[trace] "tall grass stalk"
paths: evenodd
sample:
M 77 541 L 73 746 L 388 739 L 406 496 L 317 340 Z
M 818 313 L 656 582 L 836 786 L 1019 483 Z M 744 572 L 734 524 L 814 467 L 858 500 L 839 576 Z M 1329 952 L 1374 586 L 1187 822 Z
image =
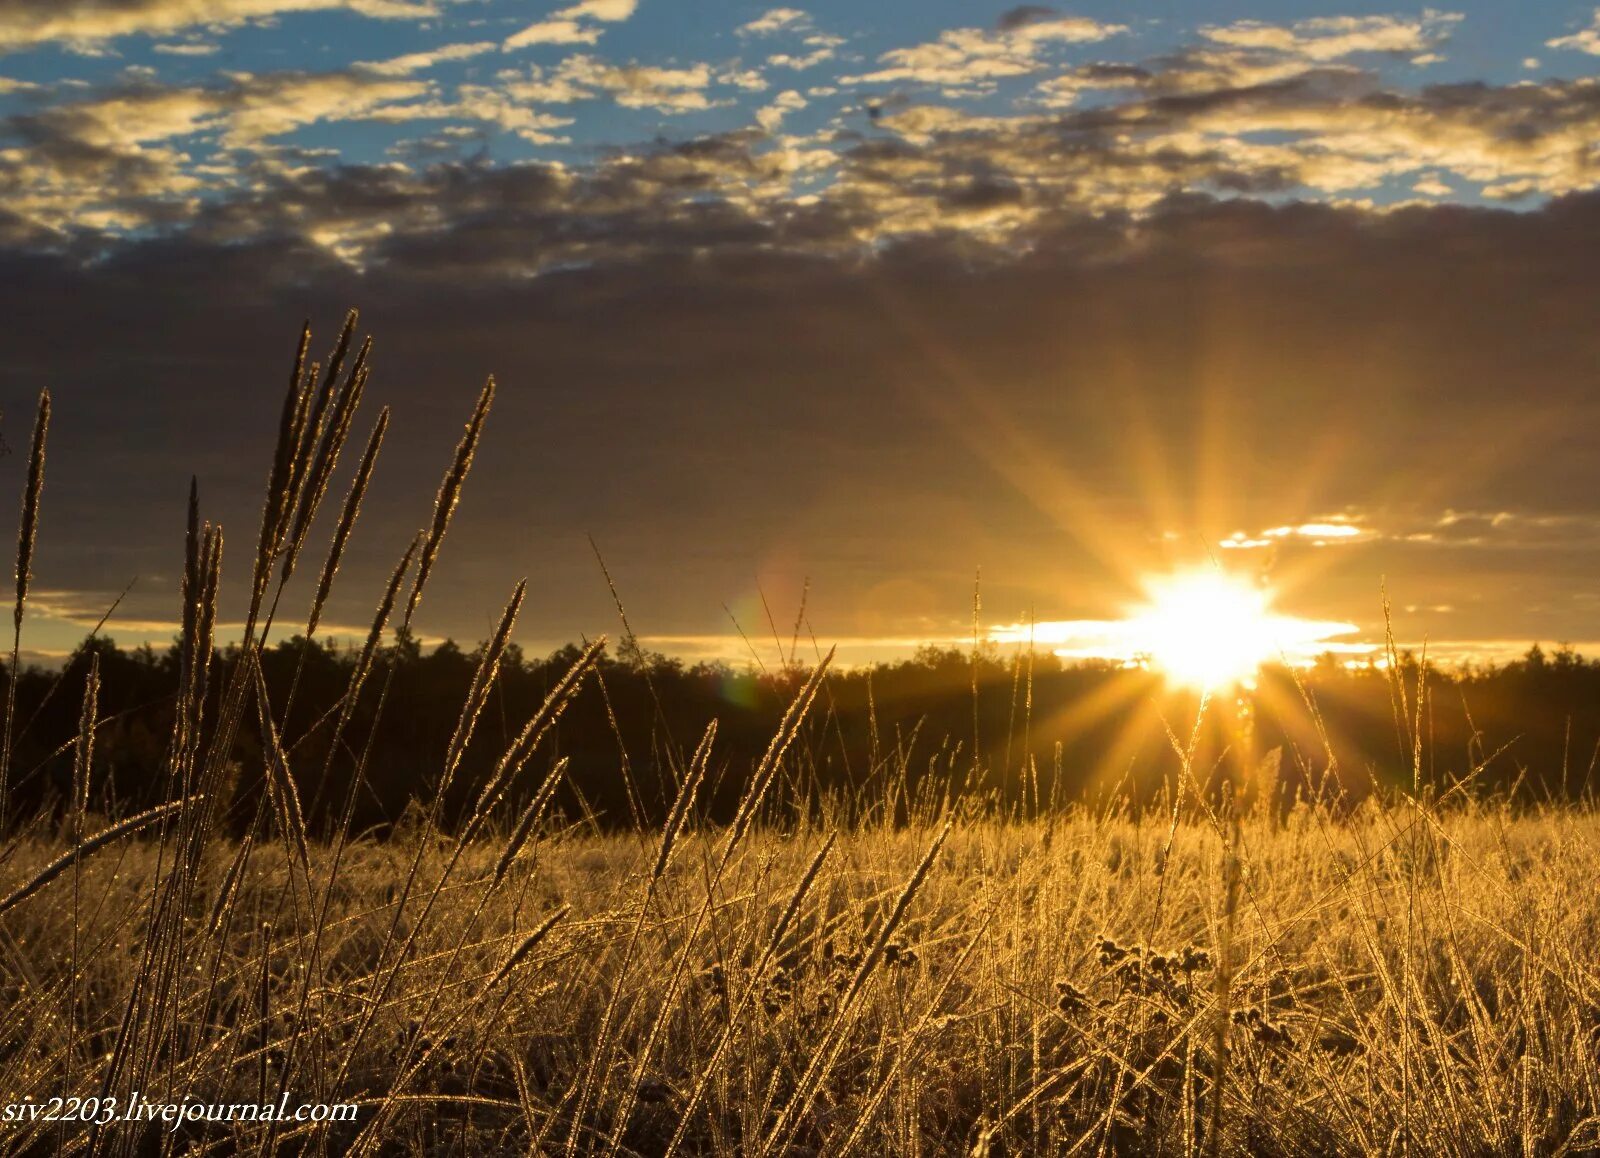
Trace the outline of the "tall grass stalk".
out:
M 15 572 L 15 589 L 13 619 L 13 645 L 8 673 L 3 738 L 0 742 L 0 837 L 7 832 L 13 732 L 17 686 L 20 673 L 20 641 L 26 603 L 32 576 L 32 565 L 36 542 L 44 477 L 46 444 L 51 413 L 51 395 L 46 388 L 39 394 L 30 446 L 27 475 L 19 524 Z

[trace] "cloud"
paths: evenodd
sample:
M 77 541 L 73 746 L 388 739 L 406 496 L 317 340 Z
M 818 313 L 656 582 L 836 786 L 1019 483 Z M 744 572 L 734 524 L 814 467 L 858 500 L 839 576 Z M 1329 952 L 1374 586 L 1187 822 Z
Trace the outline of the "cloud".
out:
M 1367 81 L 1368 74 L 1353 66 L 1339 61 L 1318 64 L 1296 55 L 1267 50 L 1188 46 L 1141 62 L 1141 67 L 1149 74 L 1147 88 L 1152 93 L 1175 96 L 1212 94 L 1226 90 L 1253 89 L 1315 79 L 1326 85 Z
M 568 138 L 555 131 L 571 126 L 573 118 L 537 110 L 507 94 L 504 90 L 484 85 L 464 84 L 457 87 L 450 98 L 437 97 L 381 111 L 372 118 L 402 124 L 425 120 L 444 121 L 470 121 L 497 127 L 535 145 L 563 144 Z M 464 126 L 446 126 L 444 132 L 458 137 L 475 131 Z
M 1075 104 L 1081 92 L 1093 90 L 1141 89 L 1149 87 L 1156 76 L 1152 71 L 1142 66 L 1127 64 L 1093 63 L 1067 69 L 1037 85 L 1035 92 L 1042 103 L 1054 107 L 1066 107 Z
M 1551 39 L 1546 42 L 1547 47 L 1558 49 L 1570 49 L 1600 56 L 1600 9 L 1596 9 L 1590 26 L 1567 36 Z M 1538 67 L 1536 63 L 1529 67 Z
M 428 94 L 426 83 L 352 72 L 321 74 L 234 74 L 221 86 L 168 86 L 141 80 L 76 102 L 53 105 L 0 121 L 0 140 L 11 138 L 13 147 L 0 148 L 0 189 L 12 213 L 47 231 L 124 230 L 178 222 L 196 210 L 197 198 L 207 190 L 237 187 L 243 176 L 237 163 L 221 154 L 200 162 L 187 151 L 208 140 L 221 150 L 269 151 L 272 140 L 318 122 L 363 119 L 411 119 L 423 110 L 396 111 L 396 106 Z
M 769 133 L 776 132 L 789 112 L 805 108 L 808 102 L 804 96 L 795 90 L 788 90 L 781 93 L 770 103 L 757 111 L 755 115 L 758 124 Z
M 106 41 L 134 34 L 163 35 L 198 26 L 225 27 L 292 13 L 341 9 L 377 19 L 419 19 L 440 14 L 442 0 L 0 0 L 0 51 L 12 51 L 57 41 L 91 48 Z
M 580 3 L 555 11 L 546 19 L 531 25 L 505 39 L 503 46 L 506 50 L 544 44 L 596 44 L 605 30 L 587 21 L 610 23 L 627 21 L 637 9 L 637 0 L 581 0 Z
M 506 85 L 507 94 L 516 99 L 543 103 L 564 104 L 609 94 L 620 106 L 672 114 L 703 110 L 713 106 L 705 91 L 714 82 L 711 67 L 703 63 L 674 68 L 636 64 L 616 65 L 589 55 L 577 54 L 564 59 L 554 70 L 532 69 L 527 80 L 513 80 Z
M 1427 197 L 1475 191 L 1488 198 L 1524 200 L 1582 190 L 1600 182 L 1600 160 L 1591 144 L 1600 130 L 1600 81 L 1438 85 L 1411 92 L 1384 88 L 1368 73 L 1317 68 L 1269 83 L 1195 91 L 1172 82 L 1192 61 L 1078 65 L 1035 92 L 1044 109 L 976 115 L 957 107 L 900 100 L 879 108 L 873 138 L 836 129 L 806 140 L 743 142 L 740 174 L 762 170 L 760 212 L 853 218 L 859 245 L 954 231 L 1000 254 L 1023 246 L 1061 214 L 1145 216 L 1173 196 L 1203 192 L 1232 196 L 1297 194 L 1341 199 L 1401 179 Z M 572 120 L 558 106 L 599 99 L 673 116 L 723 104 L 717 86 L 748 87 L 738 75 L 699 63 L 673 67 L 609 62 L 586 53 L 483 83 L 446 86 L 415 76 L 435 62 L 484 52 L 482 43 L 450 46 L 329 74 L 235 74 L 223 85 L 165 87 L 147 80 L 0 122 L 0 183 L 13 217 L 33 228 L 118 230 L 179 221 L 194 212 L 193 200 L 257 181 L 260 166 L 325 166 L 328 160 L 292 149 L 294 133 L 311 124 L 351 121 L 493 126 L 537 145 L 557 143 Z M 806 98 L 796 89 L 751 114 L 771 133 Z M 350 223 L 340 226 L 340 251 L 354 256 L 380 235 Z M 1115 99 L 1078 110 L 1077 91 L 1092 85 Z M 733 184 L 742 213 L 754 204 L 741 174 Z
M 1463 19 L 1461 14 L 1426 10 L 1419 17 L 1405 18 L 1390 16 L 1340 16 L 1311 18 L 1285 26 L 1256 21 L 1240 21 L 1230 25 L 1202 27 L 1201 35 L 1214 42 L 1233 48 L 1269 51 L 1316 62 L 1328 62 L 1363 53 L 1389 53 L 1404 54 L 1429 53 L 1446 39 L 1453 27 Z
M 1349 60 L 1362 54 L 1405 55 L 1415 67 L 1444 59 L 1438 51 L 1462 17 L 1429 9 L 1415 19 L 1389 16 L 1314 18 L 1283 26 L 1253 20 L 1200 28 L 1203 43 L 1184 46 L 1142 62 L 1150 91 L 1172 94 L 1199 93 L 1274 85 L 1299 79 L 1320 77 L 1329 83 L 1367 76 Z M 1078 91 L 1069 73 L 1045 90 L 1046 98 L 1067 105 Z
M 404 76 L 429 69 L 440 63 L 472 58 L 494 50 L 498 46 L 493 42 L 476 42 L 444 45 L 431 50 L 407 54 L 382 61 L 356 63 L 352 68 L 382 76 Z
M 838 47 L 846 42 L 843 37 L 816 30 L 810 13 L 794 8 L 773 8 L 758 18 L 738 27 L 735 31 L 740 38 L 769 37 L 784 34 L 799 35 L 802 46 L 810 51 L 773 53 L 766 62 L 770 67 L 802 70 L 812 68 L 835 57 Z
M 824 33 L 813 33 L 804 37 L 802 43 L 811 50 L 803 53 L 777 53 L 768 57 L 767 62 L 770 66 L 792 69 L 798 71 L 812 68 L 836 56 L 838 47 L 844 43 L 844 38 Z
M 561 10 L 555 14 L 558 18 L 577 19 L 591 19 L 604 22 L 622 22 L 632 18 L 637 8 L 638 0 L 581 0 L 580 3 Z
M 1538 551 L 1576 547 L 1600 548 L 1600 513 L 1567 513 L 1533 510 L 1459 510 L 1447 508 L 1442 514 L 1403 526 L 1393 537 L 1405 543 L 1447 548 L 1475 548 L 1502 551 Z
M 735 66 L 724 70 L 716 77 L 719 83 L 730 85 L 751 92 L 765 91 L 769 84 L 759 69 L 745 69 Z
M 1082 208 L 1140 208 L 1179 188 L 1266 192 L 1274 189 L 1340 196 L 1405 177 L 1500 198 L 1548 196 L 1590 188 L 1600 179 L 1600 157 L 1590 144 L 1600 127 L 1600 84 L 1593 80 L 1491 85 L 1480 83 L 1435 85 L 1411 92 L 1384 88 L 1369 74 L 1347 69 L 1292 69 L 1287 77 L 1259 83 L 1191 89 L 1194 61 L 1186 57 L 1126 65 L 1088 65 L 1067 72 L 1036 88 L 1036 101 L 1068 111 L 976 118 L 952 108 L 909 106 L 879 116 L 878 122 L 916 146 L 884 181 L 908 180 L 912 163 L 926 174 L 998 170 Z M 1132 95 L 1074 112 L 1079 93 L 1087 87 Z
M 747 114 L 769 133 L 746 147 L 748 167 L 776 174 L 761 181 L 761 212 L 854 218 L 860 246 L 951 231 L 999 253 L 1023 246 L 1061 214 L 1143 216 L 1176 195 L 1359 197 L 1403 182 L 1424 197 L 1468 195 L 1526 203 L 1600 183 L 1600 80 L 1388 87 L 1368 71 L 1256 49 L 1218 47 L 1127 63 L 1101 61 L 1067 67 L 1034 89 L 1030 103 L 977 115 L 956 105 L 901 99 L 872 104 L 874 132 L 836 126 L 803 141 L 769 139 L 804 97 L 797 88 Z M 437 121 L 466 132 L 491 126 L 537 146 L 561 142 L 573 118 L 560 107 L 595 99 L 670 116 L 707 110 L 767 83 L 759 71 L 692 63 L 667 66 L 573 54 L 554 65 L 508 70 L 483 83 L 444 84 L 421 75 L 438 63 L 486 53 L 488 42 L 452 44 L 330 73 L 227 74 L 219 84 L 164 86 L 146 77 L 0 121 L 0 181 L 14 229 L 81 233 L 176 225 L 196 212 L 196 198 L 225 196 L 281 166 L 328 166 L 329 160 L 297 148 L 296 134 L 309 125 L 362 120 L 407 127 Z M 969 31 L 976 40 L 945 43 L 970 66 L 1033 67 L 1017 44 L 1049 43 L 1056 17 L 1039 16 L 1006 35 Z M 353 260 L 382 235 L 353 222 L 338 225 L 338 249 Z M 1085 88 L 1109 95 L 1089 108 L 1077 104 Z M 944 77 L 974 75 L 966 64 Z
M 240 79 L 234 88 L 219 93 L 220 112 L 226 121 L 220 143 L 229 148 L 246 148 L 318 122 L 372 119 L 408 120 L 415 116 L 415 111 L 397 106 L 430 91 L 424 83 L 408 80 L 371 80 L 352 73 L 274 74 Z
M 1375 184 L 1385 176 L 1432 170 L 1452 173 L 1479 186 L 1485 194 L 1517 186 L 1531 193 L 1555 194 L 1591 187 L 1600 177 L 1600 160 L 1591 144 L 1600 120 L 1600 82 L 1588 80 L 1495 86 L 1479 82 L 1430 86 L 1413 95 L 1374 89 L 1341 97 L 1320 94 L 1316 84 L 1304 83 L 1241 93 L 1189 107 L 1183 120 L 1193 128 L 1233 136 L 1274 132 L 1293 134 L 1294 165 L 1303 183 L 1316 189 L 1351 187 L 1344 174 L 1363 184 Z
M 1380 533 L 1372 528 L 1338 515 L 1308 522 L 1283 524 L 1258 531 L 1253 535 L 1241 530 L 1236 531 L 1216 543 L 1219 548 L 1227 550 L 1250 550 L 1296 544 L 1317 548 L 1368 543 L 1380 537 Z
M 1126 26 L 1098 22 L 1085 17 L 1051 17 L 1028 20 L 994 32 L 973 28 L 945 30 L 936 41 L 883 53 L 878 60 L 879 68 L 868 73 L 840 78 L 846 84 L 912 83 L 946 88 L 972 85 L 1033 73 L 1044 65 L 1039 52 L 1049 43 L 1092 43 L 1126 31 Z
M 573 20 L 550 19 L 536 23 L 509 37 L 504 41 L 503 48 L 509 50 L 541 44 L 596 44 L 602 35 L 602 29 Z
M 761 16 L 738 27 L 735 32 L 741 36 L 767 36 L 786 31 L 794 31 L 811 27 L 811 17 L 805 11 L 794 8 L 772 8 Z
M 201 57 L 214 55 L 221 51 L 220 45 L 210 42 L 197 42 L 160 43 L 152 46 L 152 51 L 158 54 L 191 57 Z

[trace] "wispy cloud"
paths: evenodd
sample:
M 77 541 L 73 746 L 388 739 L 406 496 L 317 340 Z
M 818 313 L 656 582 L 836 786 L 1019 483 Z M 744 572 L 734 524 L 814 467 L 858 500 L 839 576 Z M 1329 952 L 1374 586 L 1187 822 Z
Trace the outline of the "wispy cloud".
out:
M 742 36 L 767 36 L 786 31 L 797 31 L 811 27 L 811 16 L 802 9 L 781 7 L 770 9 L 759 17 L 738 27 L 735 31 Z
M 407 54 L 381 61 L 357 63 L 354 68 L 382 76 L 405 76 L 432 68 L 441 63 L 472 58 L 494 50 L 498 47 L 494 42 L 450 43 L 435 49 Z
M 583 0 L 578 4 L 557 10 L 545 19 L 528 26 L 504 40 L 503 47 L 508 50 L 544 44 L 571 45 L 578 44 L 591 45 L 598 42 L 604 30 L 603 24 L 627 21 L 636 12 L 637 0 Z
M 1368 542 L 1380 537 L 1379 532 L 1370 527 L 1338 517 L 1332 517 L 1301 523 L 1276 525 L 1252 534 L 1240 530 L 1217 542 L 1219 548 L 1227 550 L 1249 550 L 1296 543 L 1316 547 L 1352 544 Z
M 1379 16 L 1336 16 L 1311 18 L 1286 25 L 1250 20 L 1227 25 L 1202 27 L 1201 34 L 1210 41 L 1235 48 L 1270 51 L 1316 62 L 1332 61 L 1363 53 L 1432 54 L 1448 37 L 1452 29 L 1464 18 L 1461 14 L 1428 10 L 1415 17 Z
M 1548 40 L 1547 47 L 1558 49 L 1570 49 L 1600 56 L 1600 9 L 1596 9 L 1591 24 L 1587 27 L 1569 35 Z
M 742 38 L 763 38 L 782 37 L 787 40 L 798 39 L 802 51 L 784 51 L 771 54 L 766 61 L 769 67 L 802 70 L 813 68 L 835 57 L 839 47 L 845 43 L 845 38 L 817 29 L 810 13 L 796 8 L 773 8 L 758 18 L 736 28 L 735 33 Z
M 527 78 L 507 82 L 505 91 L 515 99 L 561 105 L 608 94 L 618 105 L 667 113 L 683 113 L 707 109 L 713 104 L 705 93 L 715 79 L 710 65 L 699 63 L 681 67 L 665 67 L 637 64 L 614 64 L 590 55 L 579 54 L 568 57 L 552 70 L 532 69 Z
M 1077 44 L 1098 42 L 1125 31 L 1127 26 L 1099 22 L 1088 18 L 1050 15 L 995 29 L 963 28 L 945 31 L 935 41 L 885 52 L 877 59 L 880 67 L 870 72 L 841 78 L 844 84 L 911 83 L 951 88 L 966 86 L 1033 73 L 1045 65 L 1040 55 L 1046 45 L 1065 43 Z

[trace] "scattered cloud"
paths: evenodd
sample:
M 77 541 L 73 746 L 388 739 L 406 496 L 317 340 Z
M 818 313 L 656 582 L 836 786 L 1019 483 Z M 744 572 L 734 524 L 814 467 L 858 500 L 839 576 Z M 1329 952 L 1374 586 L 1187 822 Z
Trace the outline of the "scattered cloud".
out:
M 759 17 L 737 28 L 736 33 L 741 36 L 768 36 L 787 31 L 794 31 L 811 27 L 811 17 L 805 11 L 794 8 L 775 8 L 769 10 Z
M 1546 42 L 1547 47 L 1558 49 L 1570 49 L 1600 56 L 1600 9 L 1596 9 L 1590 26 L 1567 36 L 1552 39 Z
M 1310 18 L 1286 26 L 1258 21 L 1241 21 L 1228 25 L 1202 27 L 1201 35 L 1217 44 L 1251 50 L 1266 50 L 1317 62 L 1329 62 L 1364 53 L 1429 54 L 1447 39 L 1452 28 L 1464 18 L 1461 14 L 1427 10 L 1416 18 L 1388 16 L 1341 16 Z
M 758 110 L 755 115 L 758 124 L 769 133 L 776 132 L 788 113 L 807 107 L 808 102 L 802 94 L 794 90 L 788 90 L 781 93 L 768 105 Z
M 717 76 L 718 82 L 732 86 L 748 92 L 760 92 L 769 87 L 766 79 L 759 69 L 746 69 L 735 66 L 725 70 Z
M 1106 63 L 1093 63 L 1066 69 L 1040 83 L 1035 90 L 1035 98 L 1049 107 L 1062 108 L 1075 104 L 1083 92 L 1150 88 L 1155 75 L 1148 69 L 1137 65 Z
M 424 112 L 407 104 L 430 92 L 425 83 L 353 72 L 324 74 L 232 74 L 223 85 L 165 86 L 142 79 L 77 102 L 53 105 L 0 121 L 0 142 L 9 137 L 16 143 L 0 150 L 0 189 L 11 212 L 46 230 L 122 230 L 179 222 L 196 211 L 200 194 L 212 188 L 238 189 L 244 175 L 226 151 L 253 151 L 270 164 L 275 139 L 314 123 L 363 119 L 407 120 Z M 206 139 L 225 152 L 199 163 L 189 151 Z
M 850 213 L 861 245 L 954 229 L 999 253 L 1021 247 L 1062 213 L 1141 216 L 1180 194 L 1351 196 L 1400 180 L 1421 197 L 1448 199 L 1469 191 L 1503 200 L 1558 196 L 1600 184 L 1600 80 L 1434 85 L 1416 92 L 1383 87 L 1371 74 L 1317 68 L 1268 83 L 1193 92 L 1173 87 L 1176 72 L 1187 86 L 1192 60 L 1078 65 L 1036 89 L 1033 108 L 979 115 L 954 105 L 891 99 L 875 106 L 872 138 L 835 130 L 808 143 L 740 142 L 741 171 L 767 170 L 761 212 Z M 39 228 L 126 228 L 184 219 L 197 196 L 235 191 L 257 178 L 252 167 L 329 163 L 289 147 L 295 132 L 311 124 L 353 121 L 495 127 L 536 146 L 561 142 L 573 119 L 559 107 L 604 98 L 622 107 L 673 116 L 708 109 L 766 83 L 758 72 L 691 63 L 668 67 L 575 54 L 552 66 L 502 72 L 490 82 L 446 85 L 422 75 L 436 64 L 489 52 L 487 41 L 445 46 L 331 73 L 229 74 L 221 84 L 166 86 L 138 76 L 86 98 L 18 114 L 0 123 L 0 186 L 12 215 Z M 800 89 L 788 89 L 747 114 L 771 135 L 808 99 Z M 1113 99 L 1079 108 L 1078 93 L 1088 87 L 1107 92 Z
M 599 41 L 603 30 L 597 26 L 584 24 L 576 20 L 551 18 L 534 24 L 507 38 L 502 46 L 508 50 L 538 45 L 566 45 L 581 44 L 592 45 Z
M 1041 50 L 1050 43 L 1093 43 L 1126 31 L 1126 26 L 1104 23 L 1081 17 L 1050 16 L 1025 20 L 992 31 L 976 28 L 948 29 L 934 41 L 910 48 L 894 49 L 880 55 L 875 71 L 841 78 L 845 84 L 909 83 L 948 88 L 967 86 L 1033 73 L 1043 66 Z
M 1590 550 L 1600 547 L 1600 516 L 1588 513 L 1556 513 L 1548 511 L 1470 510 L 1448 509 L 1436 517 L 1420 524 L 1414 523 L 1394 537 L 1404 542 L 1437 547 L 1470 548 L 1517 551 L 1583 548 Z
M 405 76 L 432 68 L 441 63 L 472 58 L 494 50 L 498 46 L 493 42 L 477 42 L 448 44 L 431 50 L 407 54 L 382 61 L 357 63 L 353 68 L 382 76 Z
M 792 69 L 798 71 L 813 68 L 835 57 L 839 46 L 844 43 L 844 38 L 823 33 L 815 33 L 805 37 L 802 43 L 810 50 L 799 53 L 776 53 L 768 57 L 767 63 L 773 67 Z
M 553 104 L 564 104 L 609 94 L 620 106 L 672 114 L 702 110 L 713 106 L 705 91 L 714 83 L 711 67 L 703 63 L 674 68 L 635 64 L 616 65 L 582 53 L 564 59 L 554 70 L 531 69 L 528 78 L 511 81 L 504 89 L 514 99 Z
M 734 30 L 742 38 L 762 38 L 778 36 L 797 36 L 804 51 L 787 51 L 770 54 L 766 62 L 770 67 L 803 70 L 813 68 L 835 57 L 839 47 L 845 43 L 845 38 L 817 30 L 810 14 L 797 8 L 775 8 Z
M 637 7 L 637 0 L 582 0 L 577 4 L 557 10 L 544 20 L 533 24 L 506 39 L 502 46 L 507 50 L 543 44 L 590 45 L 598 42 L 604 30 L 600 25 L 625 21 L 632 17 Z
M 573 118 L 535 109 L 511 96 L 501 89 L 485 85 L 463 84 L 456 88 L 451 98 L 437 98 L 382 112 L 373 118 L 401 123 L 426 120 L 476 122 L 481 125 L 491 125 L 510 133 L 533 145 L 563 144 L 568 138 L 559 131 L 573 124 Z M 447 124 L 440 132 L 460 139 L 477 134 L 479 130 L 467 126 Z
M 220 143 L 229 148 L 245 148 L 279 137 L 309 124 L 369 119 L 410 120 L 417 114 L 403 103 L 427 94 L 429 88 L 419 81 L 392 79 L 372 80 L 353 73 L 277 74 L 241 77 L 233 88 L 206 97 L 216 101 L 217 114 L 225 121 Z
M 48 43 L 61 43 L 94 51 L 105 42 L 130 35 L 166 35 L 198 26 L 229 27 L 291 13 L 343 9 L 371 18 L 415 20 L 439 15 L 446 0 L 204 0 L 0 0 L 0 51 L 14 51 Z

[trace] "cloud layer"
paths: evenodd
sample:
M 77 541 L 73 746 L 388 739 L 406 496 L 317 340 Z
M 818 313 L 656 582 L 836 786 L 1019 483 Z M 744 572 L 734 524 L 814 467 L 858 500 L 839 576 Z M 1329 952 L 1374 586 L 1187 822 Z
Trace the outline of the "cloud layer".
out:
M 461 40 L 327 71 L 229 72 L 179 83 L 133 69 L 107 85 L 54 93 L 0 119 L 0 178 L 13 238 L 79 248 L 144 229 L 207 228 L 220 216 L 242 231 L 253 213 L 282 226 L 273 197 L 291 202 L 309 237 L 357 265 L 367 260 L 366 238 L 389 238 L 417 216 L 430 232 L 450 222 L 422 206 L 363 222 L 346 205 L 318 204 L 321 190 L 381 182 L 400 203 L 449 176 L 426 169 L 498 134 L 532 148 L 571 144 L 601 107 L 686 122 L 673 137 L 642 146 L 618 140 L 566 161 L 510 157 L 495 166 L 509 182 L 570 190 L 574 201 L 540 200 L 541 213 L 568 216 L 601 260 L 593 190 L 608 187 L 616 212 L 643 198 L 664 211 L 666 247 L 695 220 L 816 246 L 819 253 L 872 252 L 887 240 L 956 230 L 977 250 L 1001 256 L 1024 252 L 1065 217 L 1143 214 L 1177 194 L 1358 201 L 1384 213 L 1411 199 L 1529 202 L 1591 188 L 1600 169 L 1600 82 L 1593 78 L 1399 85 L 1372 60 L 1433 58 L 1461 18 L 1430 10 L 1417 17 L 1325 17 L 1278 25 L 1256 21 L 1200 26 L 1189 46 L 1147 57 L 1072 61 L 1059 55 L 1107 45 L 1129 29 L 1035 7 L 1012 9 L 992 28 L 955 28 L 919 45 L 887 49 L 826 85 L 771 84 L 799 65 L 680 59 L 662 63 L 610 58 L 591 49 L 603 30 L 637 16 L 632 0 L 585 0 L 502 39 Z M 831 54 L 840 42 L 800 9 L 776 8 L 742 25 L 735 39 L 753 46 L 801 40 Z M 345 133 L 406 130 L 384 167 L 350 165 L 306 134 L 331 127 Z M 715 115 L 747 126 L 697 132 L 687 118 Z M 554 61 L 524 60 L 520 49 L 577 45 Z M 142 6 L 71 9 L 82 19 L 112 11 L 131 22 Z M 571 38 L 542 39 L 529 32 L 561 25 L 576 30 Z M 522 243 L 532 271 L 545 264 Z M 551 260 L 572 259 L 567 244 Z

